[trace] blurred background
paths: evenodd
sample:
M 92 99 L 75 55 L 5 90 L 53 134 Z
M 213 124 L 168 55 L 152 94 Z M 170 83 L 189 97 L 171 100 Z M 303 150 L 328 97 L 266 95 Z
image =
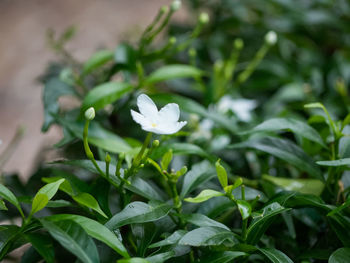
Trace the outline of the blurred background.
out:
M 0 138 L 3 142 L 0 146 L 0 153 L 4 150 L 14 135 L 17 128 L 22 126 L 26 129 L 23 137 L 16 148 L 14 154 L 3 167 L 4 172 L 19 172 L 22 178 L 27 178 L 35 165 L 35 160 L 40 159 L 49 153 L 48 149 L 60 139 L 60 131 L 53 126 L 45 135 L 40 130 L 43 119 L 43 107 L 41 99 L 42 85 L 37 78 L 43 73 L 49 62 L 55 59 L 55 54 L 48 48 L 45 37 L 47 30 L 51 28 L 60 33 L 73 24 L 77 27 L 77 33 L 67 46 L 70 52 L 79 60 L 87 59 L 97 48 L 105 47 L 114 48 L 120 40 L 136 37 L 147 24 L 151 22 L 160 7 L 172 1 L 166 0 L 68 0 L 47 1 L 43 0 L 0 0 L 0 122 Z M 180 11 L 174 18 L 181 20 L 183 16 Z

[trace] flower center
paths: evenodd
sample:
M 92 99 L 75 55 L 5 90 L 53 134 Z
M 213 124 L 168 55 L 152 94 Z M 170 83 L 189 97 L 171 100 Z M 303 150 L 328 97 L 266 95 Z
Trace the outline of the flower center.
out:
M 152 127 L 156 127 L 158 125 L 154 123 L 151 124 Z

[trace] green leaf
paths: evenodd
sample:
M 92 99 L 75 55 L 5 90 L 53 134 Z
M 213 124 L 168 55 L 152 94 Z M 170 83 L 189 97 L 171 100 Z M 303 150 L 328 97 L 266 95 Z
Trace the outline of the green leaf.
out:
M 273 118 L 265 121 L 246 133 L 264 132 L 268 132 L 284 130 L 290 130 L 294 133 L 319 144 L 326 148 L 327 147 L 318 132 L 313 128 L 307 124 L 301 121 L 296 119 L 286 118 Z
M 107 105 L 112 103 L 116 101 L 120 98 L 125 94 L 129 92 L 133 89 L 133 86 L 127 83 L 117 82 L 107 82 L 96 87 L 89 91 L 83 101 L 81 109 L 83 112 L 90 107 L 94 107 L 96 111 L 103 108 Z
M 293 165 L 297 168 L 322 181 L 324 181 L 324 179 L 321 172 L 314 162 L 311 157 L 306 154 L 303 150 L 292 142 L 288 140 L 272 137 L 266 137 L 261 139 L 255 140 L 255 139 L 229 146 L 229 148 L 233 149 L 244 148 L 251 148 L 262 151 L 268 153 Z
M 233 260 L 239 257 L 246 256 L 247 254 L 243 252 L 237 251 L 225 251 L 223 252 L 217 252 L 211 253 L 208 255 L 206 254 L 202 257 L 204 258 L 199 261 L 202 263 L 223 263 L 236 262 Z
M 127 68 L 131 70 L 135 68 L 136 60 L 135 52 L 133 48 L 129 45 L 124 43 L 120 43 L 122 44 L 119 44 L 115 51 L 114 55 L 114 59 L 118 65 L 122 65 Z
M 160 146 L 153 152 L 152 157 L 153 159 L 157 159 L 164 155 L 168 150 L 168 149 L 172 149 L 172 153 L 175 155 L 197 155 L 212 161 L 214 157 L 208 154 L 208 153 L 198 146 L 194 144 L 186 143 L 165 143 Z
M 115 234 L 108 229 L 108 228 L 96 221 L 86 217 L 78 215 L 64 214 L 58 214 L 60 215 L 55 215 L 47 217 L 44 219 L 54 222 L 58 222 L 66 220 L 70 220 L 75 222 L 81 226 L 87 233 L 87 234 L 96 239 L 104 243 L 113 249 L 118 253 L 124 257 L 129 257 L 128 252 L 120 241 Z
M 13 205 L 17 208 L 20 213 L 23 218 L 24 216 L 24 215 L 20 205 L 16 197 L 7 187 L 2 184 L 0 184 L 0 197 L 1 197 L 12 204 Z
M 168 80 L 179 78 L 196 78 L 202 75 L 202 71 L 192 66 L 186 65 L 175 64 L 173 65 L 167 65 L 160 68 L 151 73 L 145 80 L 145 84 L 147 85 Z
M 132 183 L 129 185 L 125 185 L 124 187 L 134 193 L 146 198 L 150 200 L 157 200 L 162 201 L 163 197 L 159 194 L 160 190 L 153 184 L 152 185 L 146 181 L 137 176 L 133 176 L 128 180 Z M 55 162 L 51 164 L 61 164 L 73 166 L 82 168 L 94 173 L 99 174 L 98 172 L 90 160 L 65 160 L 61 161 Z M 114 186 L 118 187 L 121 183 L 120 179 L 115 176 L 115 172 L 116 168 L 114 164 L 110 164 L 110 179 Z M 102 171 L 105 171 L 105 162 L 97 161 L 98 165 Z
M 237 126 L 235 122 L 223 115 L 217 112 L 207 111 L 203 106 L 196 102 L 188 98 L 173 94 L 158 94 L 150 97 L 158 104 L 175 103 L 179 105 L 181 110 L 185 111 L 185 112 L 198 114 L 202 117 L 210 119 L 223 128 L 224 128 L 234 134 L 238 133 L 237 132 Z
M 0 228 L 0 262 L 8 252 L 24 244 L 17 236 L 21 229 L 17 226 L 13 225 L 1 225 Z M 14 241 L 17 241 L 15 245 Z
M 247 243 L 250 244 L 256 244 L 260 239 L 267 229 L 271 224 L 273 222 L 274 216 L 275 216 L 282 213 L 283 212 L 290 210 L 290 209 L 282 207 L 279 203 L 274 202 L 266 206 L 258 213 L 254 213 L 253 216 L 253 220 L 250 225 L 247 231 Z
M 163 155 L 163 156 L 161 160 L 161 166 L 162 170 L 168 171 L 167 170 L 169 165 L 173 158 L 173 152 L 171 148 Z
M 105 129 L 99 124 L 96 122 L 91 122 L 89 127 L 88 140 L 89 143 L 98 147 L 110 153 L 116 153 L 127 152 L 132 149 L 128 143 L 123 139 L 114 133 Z M 73 133 L 76 138 L 83 140 L 83 136 L 84 122 L 69 121 L 62 119 L 60 121 L 62 125 L 68 129 Z
M 179 245 L 196 246 L 194 247 L 205 246 L 217 246 L 225 243 L 225 245 L 232 245 L 236 242 L 233 232 L 217 227 L 200 227 L 189 232 L 183 236 L 179 242 Z
M 282 252 L 274 248 L 259 248 L 259 251 L 268 258 L 271 262 L 276 263 L 293 263 L 293 261 L 286 255 Z
M 101 209 L 96 199 L 91 195 L 87 193 L 81 193 L 72 197 L 75 201 L 82 205 L 87 207 L 97 212 L 106 218 L 108 218 L 108 217 Z
M 0 200 L 0 210 L 5 210 L 5 211 L 9 209 L 7 208 L 5 202 L 2 200 Z
M 48 131 L 49 127 L 55 122 L 55 115 L 59 114 L 59 109 L 58 98 L 64 95 L 75 95 L 74 88 L 63 82 L 58 78 L 52 78 L 46 82 L 43 93 L 44 115 L 44 122 L 41 129 L 44 132 Z
M 324 161 L 317 161 L 316 163 L 321 166 L 337 167 L 340 166 L 349 166 L 350 164 L 350 158 L 345 158 L 343 159 L 334 160 Z
M 346 216 L 338 214 L 333 214 L 335 215 L 328 216 L 328 221 L 331 227 L 336 234 L 339 239 L 343 244 L 346 247 L 350 247 L 350 235 L 349 231 L 350 227 L 350 219 Z
M 241 215 L 243 220 L 244 220 L 250 217 L 251 213 L 252 213 L 252 209 L 251 204 L 244 200 L 238 200 L 236 201 L 238 208 L 238 209 Z
M 25 235 L 26 239 L 30 242 L 35 249 L 43 258 L 47 263 L 51 263 L 55 262 L 55 256 L 53 244 L 51 239 L 47 236 L 42 234 L 36 233 L 26 233 Z
M 112 217 L 105 225 L 110 229 L 116 229 L 124 225 L 136 223 L 142 223 L 155 221 L 162 218 L 168 214 L 171 210 L 172 206 L 165 203 L 155 202 L 151 202 L 148 204 L 142 202 L 133 202 L 127 205 L 123 210 Z
M 219 227 L 227 230 L 230 231 L 230 230 L 227 226 L 208 217 L 202 214 L 198 214 L 194 213 L 195 214 L 179 214 L 177 215 L 181 218 L 186 222 L 193 224 L 200 227 L 207 227 L 211 226 L 215 227 Z
M 227 173 L 225 169 L 220 163 L 220 159 L 215 163 L 217 175 L 220 183 L 223 188 L 225 188 L 227 186 L 228 182 Z
M 83 68 L 82 74 L 85 75 L 98 68 L 104 65 L 108 62 L 113 60 L 114 54 L 112 51 L 108 50 L 101 50 L 95 53 L 84 63 Z
M 160 247 L 165 246 L 177 244 L 179 241 L 187 232 L 186 230 L 178 230 L 176 231 L 165 239 L 161 241 L 154 243 L 148 247 L 151 248 Z
M 348 197 L 348 198 L 343 204 L 338 207 L 334 209 L 330 212 L 326 215 L 328 216 L 331 216 L 337 213 L 338 213 L 344 209 L 350 206 L 350 197 Z
M 288 191 L 294 191 L 305 194 L 313 194 L 319 196 L 320 196 L 324 188 L 324 183 L 319 180 L 315 179 L 296 179 L 284 178 L 266 175 L 263 175 L 262 178 Z
M 215 177 L 215 171 L 212 165 L 206 160 L 203 161 L 192 166 L 192 169 L 184 176 L 184 180 L 182 185 L 182 189 L 180 195 L 182 199 L 186 196 L 198 187 L 198 186 Z
M 338 249 L 334 252 L 331 255 L 328 262 L 331 263 L 345 263 L 349 261 L 350 257 L 350 248 L 347 248 L 343 247 Z
M 118 263 L 151 263 L 151 262 L 145 259 L 141 258 L 131 258 L 127 259 L 121 259 L 116 262 Z
M 58 190 L 59 186 L 65 181 L 65 179 L 61 179 L 57 181 L 52 183 L 47 184 L 40 189 L 35 196 L 32 203 L 31 215 L 39 211 L 44 208 L 47 204 L 49 200 L 51 200 Z
M 96 247 L 94 243 L 90 237 L 86 233 L 83 228 L 76 223 L 75 222 L 66 220 L 67 221 L 54 222 L 42 219 L 40 221 L 44 227 L 50 234 L 56 240 L 65 248 L 80 259 L 82 262 L 91 263 L 96 263 L 100 262 L 98 252 Z
M 195 203 L 200 203 L 206 201 L 211 198 L 219 196 L 223 196 L 226 194 L 213 190 L 209 189 L 205 189 L 207 190 L 204 190 L 197 196 L 193 198 L 185 198 L 184 200 L 188 202 Z

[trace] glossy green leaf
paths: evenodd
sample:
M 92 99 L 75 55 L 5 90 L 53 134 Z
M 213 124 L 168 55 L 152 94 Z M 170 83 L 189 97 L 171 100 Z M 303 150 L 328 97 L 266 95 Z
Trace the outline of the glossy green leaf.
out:
M 286 118 L 274 118 L 263 122 L 248 132 L 248 133 L 263 132 L 270 132 L 284 130 L 290 130 L 294 133 L 300 136 L 317 143 L 325 147 L 326 146 L 318 132 L 313 128 L 306 123 L 296 119 Z
M 293 263 L 293 261 L 286 255 L 282 252 L 274 248 L 259 248 L 259 251 L 268 258 L 271 262 L 276 263 Z
M 324 188 L 324 183 L 319 180 L 315 179 L 296 179 L 284 178 L 266 175 L 263 175 L 263 179 L 273 183 L 274 184 L 288 191 L 294 191 L 299 192 L 305 194 L 313 194 L 319 196 L 322 192 Z
M 184 180 L 182 185 L 182 189 L 180 195 L 183 198 L 189 194 L 198 187 L 198 186 L 215 177 L 215 171 L 212 165 L 206 160 L 203 161 L 192 166 L 192 169 L 184 175 Z
M 105 129 L 101 125 L 96 122 L 91 122 L 89 127 L 88 140 L 89 143 L 98 147 L 110 153 L 116 153 L 127 152 L 132 149 L 128 143 L 123 139 L 114 133 Z M 60 121 L 65 128 L 69 129 L 73 133 L 76 138 L 83 140 L 83 136 L 84 122 L 74 122 L 61 119 Z
M 51 263 L 55 262 L 55 256 L 53 244 L 52 240 L 47 236 L 42 234 L 36 233 L 27 233 L 26 232 L 25 237 L 32 245 L 35 249 L 43 258 L 47 263 Z
M 342 242 L 345 247 L 350 247 L 350 235 L 349 231 L 350 227 L 350 218 L 346 216 L 338 214 L 333 214 L 335 215 L 328 216 L 328 222 L 340 241 Z
M 267 229 L 271 224 L 273 221 L 275 216 L 291 209 L 285 208 L 278 203 L 275 202 L 270 204 L 266 206 L 258 213 L 253 214 L 253 220 L 249 226 L 248 230 L 247 231 L 247 243 L 250 244 L 256 244 L 260 239 Z
M 152 244 L 152 245 L 149 246 L 149 248 L 152 248 L 165 246 L 177 244 L 178 242 L 187 232 L 186 230 L 178 230 L 163 240 Z
M 173 65 L 167 65 L 160 68 L 151 73 L 146 79 L 145 81 L 146 85 L 153 84 L 155 83 L 173 79 L 182 78 L 194 78 L 198 77 L 202 75 L 202 71 L 192 66 L 186 65 L 175 64 Z
M 112 217 L 105 225 L 110 229 L 116 229 L 124 225 L 136 223 L 142 223 L 155 221 L 164 217 L 170 212 L 172 206 L 165 203 L 155 202 L 151 202 L 148 204 L 142 202 L 136 201 L 138 202 L 133 202 L 127 205 L 123 210 Z
M 116 235 L 103 225 L 96 221 L 86 217 L 78 215 L 64 214 L 58 214 L 60 215 L 55 215 L 44 218 L 50 221 L 57 222 L 66 220 L 70 220 L 75 222 L 81 226 L 87 233 L 87 234 L 96 239 L 104 243 L 113 249 L 118 253 L 124 257 L 129 257 L 128 253 L 126 249 L 117 237 Z
M 116 262 L 118 263 L 151 263 L 151 262 L 143 258 L 130 258 L 128 259 L 121 259 Z
M 22 216 L 23 217 L 24 217 L 22 209 L 16 197 L 7 187 L 2 184 L 0 184 L 0 197 L 4 199 L 9 202 L 16 207 Z
M 24 244 L 24 242 L 22 242 L 18 239 L 17 235 L 20 231 L 20 227 L 13 225 L 1 225 L 0 228 L 0 261 L 3 260 L 4 256 L 9 252 L 14 249 Z M 14 245 L 13 246 L 13 242 L 16 238 L 18 244 Z
M 225 169 L 220 163 L 220 158 L 215 164 L 217 175 L 217 176 L 222 187 L 225 188 L 227 186 L 228 182 L 227 173 Z
M 176 252 L 173 250 L 166 252 L 157 254 L 146 258 L 149 262 L 156 263 L 162 263 L 167 261 L 167 260 L 176 256 Z
M 227 245 L 233 245 L 236 241 L 234 235 L 231 231 L 226 230 L 222 228 L 216 227 L 200 227 L 189 232 L 183 236 L 179 242 L 180 245 L 185 245 L 198 247 L 199 246 L 217 246 L 223 244 L 223 243 Z
M 124 187 L 132 192 L 144 197 L 150 200 L 157 200 L 162 201 L 163 197 L 159 194 L 160 190 L 146 181 L 137 176 L 133 176 L 129 181 L 132 183 L 129 185 L 125 185 Z M 94 173 L 98 174 L 98 172 L 90 160 L 71 160 L 69 161 L 65 160 L 63 161 L 59 161 L 51 164 L 62 164 L 82 168 Z M 116 169 L 115 165 L 110 164 L 110 179 L 114 186 L 118 187 L 121 182 L 120 179 L 115 176 L 115 169 Z M 105 171 L 105 162 L 97 161 L 97 163 L 102 171 Z
M 44 208 L 47 204 L 49 200 L 51 200 L 58 190 L 59 186 L 65 181 L 65 179 L 61 179 L 57 181 L 52 183 L 47 184 L 40 189 L 35 196 L 33 200 L 32 205 L 31 214 L 33 214 L 39 211 Z
M 342 166 L 349 166 L 350 164 L 350 158 L 345 158 L 343 159 L 334 160 L 324 161 L 317 161 L 316 163 L 321 166 L 337 167 Z
M 227 226 L 208 217 L 206 215 L 193 213 L 194 214 L 179 214 L 178 216 L 184 220 L 185 222 L 193 224 L 200 227 L 210 227 L 208 226 L 219 227 L 225 229 L 229 231 L 230 230 Z
M 161 160 L 161 166 L 162 170 L 168 171 L 167 170 L 169 165 L 172 160 L 173 156 L 173 152 L 171 148 L 163 155 L 163 156 Z
M 344 263 L 349 262 L 350 256 L 350 248 L 347 248 L 343 247 L 338 249 L 334 252 L 331 255 L 328 262 L 331 263 Z
M 200 194 L 193 198 L 192 197 L 188 198 L 185 198 L 185 201 L 193 203 L 200 203 L 206 201 L 211 198 L 220 196 L 224 196 L 225 194 L 214 190 L 208 189 L 204 190 L 200 193 Z
M 246 256 L 247 254 L 243 252 L 237 251 L 224 251 L 222 252 L 217 252 L 211 253 L 208 255 L 206 254 L 202 257 L 204 258 L 199 261 L 202 263 L 223 263 L 236 262 L 233 260 L 239 257 Z
M 99 255 L 96 247 L 94 243 L 90 237 L 86 233 L 83 228 L 76 223 L 68 220 L 59 222 L 54 222 L 42 219 L 40 221 L 44 227 L 50 234 L 53 238 L 57 240 L 63 247 L 79 258 L 82 262 L 91 263 L 99 263 Z
M 58 78 L 52 78 L 46 82 L 43 93 L 44 115 L 44 122 L 41 129 L 45 133 L 55 121 L 55 117 L 53 117 L 59 113 L 59 108 L 58 98 L 64 95 L 75 95 L 74 88 L 68 85 L 62 81 Z
M 96 199 L 91 195 L 87 193 L 81 193 L 72 197 L 76 202 L 93 210 L 97 212 L 106 218 L 108 218 L 106 214 L 102 211 Z
M 255 140 L 251 140 L 233 145 L 228 147 L 233 149 L 244 148 L 250 148 L 262 151 L 272 155 L 289 163 L 293 165 L 302 171 L 307 172 L 311 176 L 324 181 L 324 179 L 319 168 L 315 164 L 311 157 L 306 154 L 300 147 L 296 145 L 292 142 L 288 140 L 272 137 L 266 137 L 261 139 Z
M 238 200 L 236 201 L 238 208 L 238 209 L 241 215 L 243 220 L 249 218 L 252 212 L 252 208 L 249 202 L 248 202 L 244 200 Z
M 84 63 L 83 68 L 82 74 L 85 75 L 100 67 L 113 60 L 114 55 L 112 51 L 108 50 L 100 50 L 95 53 Z
M 116 101 L 124 95 L 131 91 L 133 88 L 133 86 L 127 83 L 117 82 L 107 82 L 96 87 L 89 91 L 83 101 L 82 106 L 82 112 L 83 112 L 90 107 L 94 107 L 96 111 L 103 108 L 107 105 L 112 103 Z

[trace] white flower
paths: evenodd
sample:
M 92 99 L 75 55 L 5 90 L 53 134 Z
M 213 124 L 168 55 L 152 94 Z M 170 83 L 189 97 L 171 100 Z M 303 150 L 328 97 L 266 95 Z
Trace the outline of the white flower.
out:
M 135 122 L 139 123 L 143 130 L 151 132 L 158 134 L 173 134 L 179 131 L 188 122 L 184 121 L 179 122 L 180 113 L 179 106 L 174 103 L 170 103 L 166 105 L 158 111 L 157 107 L 151 99 L 145 94 L 141 94 L 137 99 L 137 103 L 140 113 L 131 110 L 131 114 Z
M 265 36 L 265 41 L 270 45 L 274 45 L 277 41 L 277 36 L 276 32 L 272 31 L 269 31 Z
M 238 117 L 241 121 L 248 122 L 250 121 L 252 117 L 251 115 L 251 111 L 257 107 L 257 105 L 256 101 L 252 100 L 244 99 L 232 99 L 230 96 L 226 95 L 227 96 L 222 97 L 220 101 L 218 103 L 218 110 L 224 113 L 225 113 L 230 110 Z

